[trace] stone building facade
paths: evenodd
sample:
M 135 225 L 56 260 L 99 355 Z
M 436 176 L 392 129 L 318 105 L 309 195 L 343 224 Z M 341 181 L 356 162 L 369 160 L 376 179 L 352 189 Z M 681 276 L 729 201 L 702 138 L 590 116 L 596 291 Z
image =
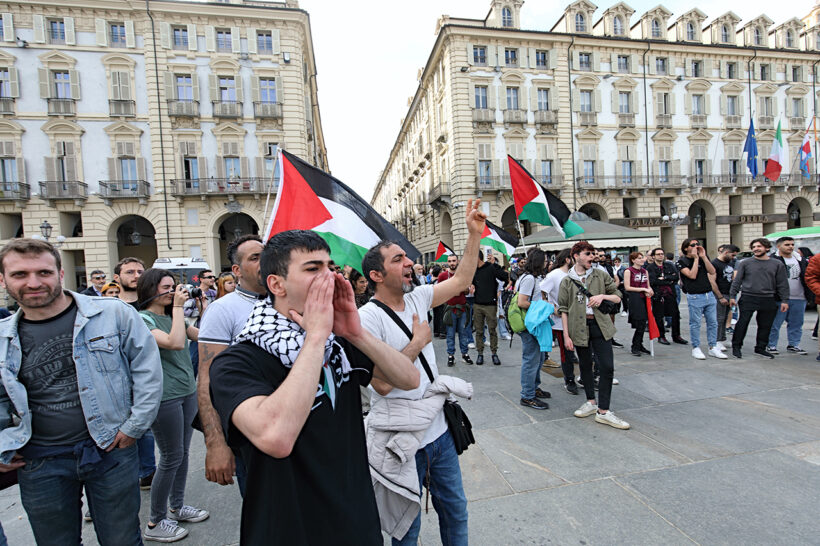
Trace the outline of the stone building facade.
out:
M 598 7 L 587 0 L 574 1 L 550 30 L 527 30 L 520 18 L 521 0 L 494 0 L 484 21 L 443 16 L 437 23 L 437 38 L 373 197 L 372 205 L 409 236 L 429 261 L 440 237 L 459 251 L 466 239 L 462 211 L 467 199 L 478 195 L 491 220 L 512 232 L 517 232 L 506 157 L 508 152 L 573 209 L 605 221 L 660 232 L 662 245 L 669 250 L 688 235 L 701 238 L 711 253 L 724 241 L 745 247 L 752 238 L 788 227 L 809 226 L 820 219 L 814 159 L 809 179 L 800 175 L 796 152 L 817 107 L 820 25 L 807 26 L 796 17 L 776 26 L 764 14 L 745 23 L 732 11 L 711 19 L 697 8 L 676 16 L 661 5 L 641 15 L 621 1 L 598 14 Z M 780 121 L 788 160 L 779 179 L 773 183 L 761 177 Z M 742 150 L 751 118 L 756 125 L 760 177 L 751 179 Z M 662 218 L 676 211 L 685 219 L 677 227 Z M 525 235 L 540 228 L 536 225 L 523 225 Z
M 154 0 L 150 2 L 60 0 L 56 1 L 0 2 L 0 172 L 0 243 L 12 237 L 40 235 L 43 222 L 53 226 L 51 240 L 66 238 L 61 247 L 68 288 L 83 284 L 86 272 L 98 268 L 110 273 L 121 256 L 139 256 L 149 265 L 158 257 L 201 257 L 216 271 L 228 268 L 224 247 L 238 235 L 257 232 L 263 227 L 268 187 L 276 188 L 273 159 L 281 146 L 326 170 L 327 158 L 319 114 L 313 47 L 308 15 L 295 0 L 272 2 L 234 0 L 216 3 Z

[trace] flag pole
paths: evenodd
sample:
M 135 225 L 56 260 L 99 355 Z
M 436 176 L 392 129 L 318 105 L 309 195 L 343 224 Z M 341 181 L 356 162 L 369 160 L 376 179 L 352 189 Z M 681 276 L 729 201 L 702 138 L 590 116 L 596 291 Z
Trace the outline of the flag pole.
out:
M 264 213 L 263 219 L 267 219 L 268 215 L 269 205 L 270 198 L 275 177 L 276 168 L 278 164 L 278 160 L 281 153 L 281 149 L 278 149 L 275 158 L 274 156 L 274 161 L 266 197 Z
M 516 223 L 519 234 L 520 239 L 525 255 L 526 255 L 527 250 L 527 246 L 525 242 L 524 243 L 524 238 L 521 225 L 519 220 L 516 217 Z

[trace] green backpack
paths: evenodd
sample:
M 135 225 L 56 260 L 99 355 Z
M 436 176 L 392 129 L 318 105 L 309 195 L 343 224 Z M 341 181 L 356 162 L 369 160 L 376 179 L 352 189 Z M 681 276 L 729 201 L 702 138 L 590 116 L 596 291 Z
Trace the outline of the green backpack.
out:
M 522 309 L 518 306 L 518 296 L 520 292 L 516 291 L 510 299 L 506 311 L 506 315 L 510 328 L 513 333 L 519 333 L 526 330 L 525 321 L 526 310 Z M 534 278 L 534 285 L 532 293 L 529 297 L 531 302 L 536 288 L 537 280 Z

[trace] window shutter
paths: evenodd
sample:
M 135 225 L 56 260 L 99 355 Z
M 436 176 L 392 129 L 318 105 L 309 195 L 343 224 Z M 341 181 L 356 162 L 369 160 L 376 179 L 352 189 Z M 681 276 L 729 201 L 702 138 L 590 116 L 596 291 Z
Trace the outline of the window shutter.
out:
M 593 93 L 593 101 L 594 99 L 593 111 L 597 112 L 601 112 L 602 111 L 601 102 L 601 95 L 600 91 L 596 89 Z
M 98 46 L 104 47 L 108 45 L 107 34 L 107 23 L 105 19 L 97 18 L 95 20 L 95 24 L 96 42 Z
M 581 103 L 580 98 L 580 91 L 577 89 L 572 89 L 572 100 L 573 104 L 572 107 L 572 111 L 576 112 L 580 112 Z
M 167 49 L 171 49 L 171 28 L 170 23 L 164 22 L 160 22 L 160 44 L 162 48 Z
M 11 42 L 16 41 L 16 36 L 14 31 L 13 18 L 13 13 L 3 13 L 2 15 L 3 31 L 4 41 Z
M 235 86 L 236 102 L 240 103 L 244 102 L 243 85 L 243 81 L 241 73 L 237 73 L 235 76 Z
M 743 116 L 744 114 L 744 99 L 743 95 L 739 95 L 737 98 L 738 111 L 738 115 Z
M 71 98 L 75 100 L 80 100 L 81 96 L 80 92 L 80 88 L 79 71 L 75 70 L 69 70 L 69 78 L 70 82 Z
M 259 77 L 252 74 L 251 79 L 251 101 L 255 103 L 260 102 L 260 90 Z
M 120 100 L 121 96 L 120 87 L 120 72 L 116 71 L 111 72 L 110 85 L 110 96 L 111 100 Z
M 667 73 L 673 78 L 676 74 L 676 63 L 677 59 L 673 56 L 669 56 L 667 59 Z
M 134 22 L 130 20 L 125 21 L 126 45 L 127 48 L 135 48 L 136 44 L 135 43 L 135 33 Z
M 241 38 L 240 31 L 241 33 L 240 27 L 231 27 L 231 47 L 233 53 L 241 53 Z
M 811 81 L 811 77 L 810 70 L 809 66 L 805 65 L 801 66 L 802 79 L 804 83 L 810 83 Z
M 499 66 L 505 66 L 506 59 L 505 58 L 505 49 L 503 45 L 499 45 L 496 47 L 497 55 L 497 61 L 496 65 Z
M 34 42 L 39 43 L 45 43 L 45 19 L 43 15 L 33 15 L 33 24 Z
M 65 181 L 75 181 L 78 179 L 77 170 L 76 158 L 73 156 L 67 156 L 63 159 L 65 167 Z
M 76 37 L 74 23 L 74 19 L 71 17 L 64 17 L 65 39 L 66 45 L 76 45 Z
M 771 100 L 772 106 L 772 114 L 774 117 L 778 116 L 778 102 L 777 98 L 773 96 Z
M 554 49 L 549 50 L 548 59 L 548 68 L 555 70 L 558 66 L 558 50 L 554 48 Z
M 38 73 L 40 94 L 40 98 L 47 99 L 51 96 L 50 74 L 48 70 L 44 68 L 38 68 Z
M 146 159 L 143 157 L 136 158 L 137 176 L 137 180 L 147 181 L 146 170 Z
M 216 157 L 216 178 L 223 179 L 226 177 L 225 172 L 225 164 L 224 157 L 220 155 Z
M 592 67 L 593 71 L 597 72 L 600 71 L 600 54 L 597 52 L 593 52 L 592 55 Z
M 754 81 L 759 79 L 759 74 L 758 63 L 753 62 L 749 65 L 751 72 L 751 77 Z
M 656 73 L 656 67 L 657 57 L 653 55 L 649 55 L 648 58 L 648 62 L 647 73 L 651 75 L 657 74 Z
M 25 161 L 24 157 L 21 156 L 16 158 L 18 182 L 26 183 Z
M 492 81 L 488 86 L 488 108 L 493 110 L 497 108 L 496 86 Z M 281 95 L 280 93 L 277 93 L 277 97 Z
M 654 110 L 656 116 L 665 113 L 662 111 L 663 101 L 663 94 L 664 93 L 660 92 L 655 93 L 655 99 Z
M 706 79 L 710 79 L 713 77 L 713 73 L 712 60 L 710 59 L 703 59 L 703 75 Z
M 535 48 L 531 47 L 527 49 L 528 55 L 528 64 L 529 68 L 534 69 L 538 68 L 537 67 L 536 52 Z
M 703 98 L 704 108 L 704 112 L 707 116 L 711 114 L 711 96 L 708 92 L 704 94 Z
M 618 65 L 617 61 L 618 55 L 614 52 L 610 54 L 610 65 L 611 63 L 610 72 L 613 73 L 617 73 L 618 71 Z
M 120 178 L 117 167 L 119 162 L 116 158 L 107 158 L 108 170 L 108 176 L 110 180 L 119 180 Z
M 219 93 L 218 80 L 218 76 L 212 73 L 208 75 L 209 85 L 209 98 L 211 102 L 217 102 L 221 100 Z
M 198 46 L 197 39 L 197 30 L 195 24 L 187 24 L 186 30 L 188 37 L 188 50 L 193 51 L 197 51 Z
M 254 161 L 255 167 L 255 173 L 256 177 L 262 178 L 262 177 L 266 176 L 265 162 L 263 157 L 256 157 Z
M 195 68 L 191 73 L 192 85 L 192 93 L 194 101 L 199 102 L 200 100 L 200 92 L 198 76 Z
M 690 115 L 692 114 L 692 94 L 687 92 L 685 96 L 684 111 L 685 114 Z
M 687 77 L 691 77 L 692 69 L 692 59 L 690 58 L 685 58 L 684 61 L 684 75 Z
M 280 54 L 280 30 L 276 29 L 271 29 L 272 39 L 272 52 L 274 56 Z
M 712 167 L 712 160 L 708 158 L 705 162 L 705 175 L 710 176 L 713 174 Z
M 727 62 L 725 61 L 718 61 L 719 71 L 719 76 L 722 80 L 727 78 Z
M 253 54 L 257 54 L 258 51 L 257 46 L 257 29 L 249 26 L 246 30 L 247 34 L 248 53 Z
M 209 52 L 216 52 L 216 29 L 212 26 L 209 25 L 205 27 L 206 49 Z
M 165 97 L 166 101 L 176 100 L 178 98 L 176 93 L 175 84 L 175 76 L 173 72 L 164 72 L 164 79 Z
M 572 55 L 572 59 L 571 68 L 577 71 L 580 67 L 579 52 L 573 50 Z
M 8 67 L 9 77 L 9 94 L 11 98 L 19 98 L 20 95 L 19 90 L 19 79 L 18 70 L 13 67 Z
M 791 77 L 792 67 L 793 66 L 788 63 L 786 63 L 782 66 L 784 66 L 784 81 L 790 81 Z
M 473 44 L 468 42 L 466 46 L 467 60 L 468 65 L 470 65 L 470 66 L 474 65 L 474 61 Z
M 636 54 L 630 54 L 630 69 L 633 74 L 637 74 L 642 72 L 640 64 L 640 57 Z
M 240 157 L 240 178 L 247 178 L 250 176 L 249 169 L 249 161 L 247 157 Z
M 208 174 L 207 163 L 207 158 L 204 156 L 198 156 L 197 161 L 198 177 L 202 179 L 207 178 Z
M 676 98 L 674 93 L 670 91 L 669 96 L 669 103 L 670 109 L 669 114 L 673 115 L 677 113 L 676 108 Z
M 46 178 L 48 181 L 52 181 L 56 180 L 56 169 L 55 158 L 47 156 L 44 159 L 46 175 Z
M 681 168 L 680 164 L 680 160 L 673 160 L 671 161 L 671 165 L 672 175 L 675 176 L 680 176 Z
M 120 98 L 123 100 L 131 100 L 132 96 L 130 92 L 130 72 L 121 71 L 119 74 Z
M 636 91 L 631 92 L 631 113 L 635 114 L 637 115 L 640 111 L 639 93 Z

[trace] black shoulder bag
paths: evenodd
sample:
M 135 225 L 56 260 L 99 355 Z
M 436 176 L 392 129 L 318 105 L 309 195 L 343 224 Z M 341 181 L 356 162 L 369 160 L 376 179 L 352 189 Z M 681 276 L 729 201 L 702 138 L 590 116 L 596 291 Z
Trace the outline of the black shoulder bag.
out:
M 606 315 L 610 315 L 618 313 L 620 309 L 620 304 L 612 302 L 608 300 L 603 300 L 598 308 L 602 313 Z M 592 296 L 583 284 L 580 283 L 573 278 L 569 277 L 572 282 L 577 286 L 578 290 L 588 299 L 592 297 Z
M 446 421 L 454 442 L 455 448 L 459 455 L 475 442 L 471 423 L 463 409 L 457 402 L 448 398 L 445 402 L 443 408 Z M 389 306 L 379 300 L 371 299 L 370 301 L 382 309 L 400 328 L 411 341 L 413 336 L 411 331 Z M 427 361 L 423 353 L 419 353 L 418 357 L 431 383 L 434 382 L 434 377 Z

